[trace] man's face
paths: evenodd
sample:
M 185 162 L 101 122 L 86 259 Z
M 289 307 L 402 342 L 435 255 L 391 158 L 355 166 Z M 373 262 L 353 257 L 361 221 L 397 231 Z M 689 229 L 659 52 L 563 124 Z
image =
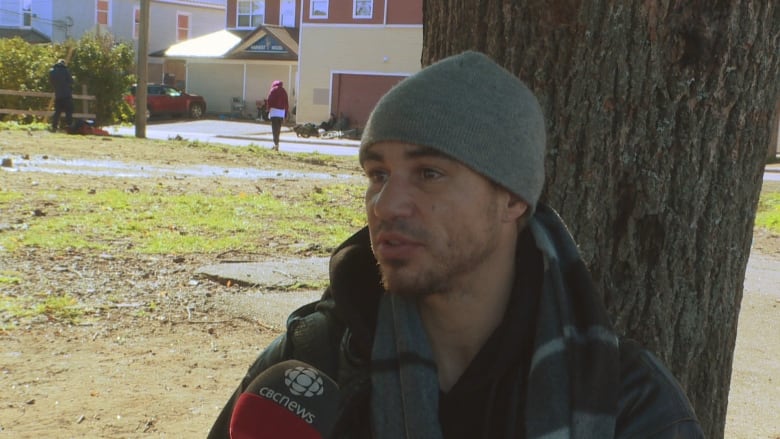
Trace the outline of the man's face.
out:
M 363 165 L 368 181 L 365 200 L 372 248 L 380 267 L 384 287 L 390 292 L 410 296 L 423 296 L 456 290 L 477 273 L 483 273 L 501 237 L 500 228 L 507 225 L 502 207 L 510 197 L 509 193 L 460 163 L 432 149 L 403 143 L 383 142 L 368 147 Z

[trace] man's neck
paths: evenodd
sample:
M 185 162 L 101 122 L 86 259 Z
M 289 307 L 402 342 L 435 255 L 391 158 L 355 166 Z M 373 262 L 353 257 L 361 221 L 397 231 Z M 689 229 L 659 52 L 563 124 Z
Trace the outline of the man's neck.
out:
M 429 339 L 437 366 L 440 386 L 445 393 L 451 389 L 503 319 L 512 291 L 515 274 L 515 263 L 513 249 L 511 255 L 500 261 L 483 264 L 483 267 L 489 268 L 490 273 L 473 273 L 472 278 L 480 281 L 467 283 L 459 290 L 427 296 L 421 300 L 418 305 L 422 321 Z

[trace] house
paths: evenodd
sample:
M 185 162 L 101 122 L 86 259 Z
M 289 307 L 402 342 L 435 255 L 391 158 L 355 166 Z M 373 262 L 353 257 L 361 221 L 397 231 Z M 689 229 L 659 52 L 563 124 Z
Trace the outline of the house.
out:
M 228 0 L 226 7 L 226 29 L 169 47 L 151 55 L 185 63 L 188 88 L 206 96 L 210 110 L 219 113 L 235 113 L 232 104 L 237 101 L 243 104 L 245 116 L 254 110 L 255 101 L 264 99 L 273 81 L 279 79 L 284 81 L 299 123 L 310 122 L 317 123 L 329 119 L 331 113 L 348 118 L 352 127 L 362 127 L 378 99 L 393 85 L 419 70 L 422 47 L 422 0 Z
M 72 35 L 72 29 L 76 20 L 71 16 L 55 14 L 54 0 L 0 0 L 0 37 L 7 38 L 20 37 L 33 44 L 63 41 Z M 60 0 L 63 4 L 68 2 Z
M 293 103 L 295 99 L 295 85 L 298 69 L 298 30 L 302 0 L 227 0 L 225 19 L 226 26 L 221 30 L 171 46 L 149 55 L 164 59 L 166 64 L 178 62 L 185 66 L 188 89 L 204 96 L 209 104 L 209 112 L 244 117 L 256 117 L 256 102 L 264 100 L 274 80 L 282 80 Z
M 348 118 L 352 127 L 362 127 L 375 103 L 392 85 L 419 70 L 422 47 L 422 0 L 150 0 L 150 22 L 148 76 L 150 82 L 164 82 L 205 96 L 211 112 L 224 113 L 233 112 L 237 101 L 244 115 L 254 111 L 255 101 L 264 99 L 273 80 L 281 79 L 285 83 L 299 122 L 320 122 L 328 119 L 331 113 Z M 132 42 L 137 49 L 140 12 L 140 0 L 0 0 L 0 36 L 6 35 L 2 31 L 25 32 L 28 37 L 57 42 L 79 37 L 89 31 L 112 33 L 119 40 Z
M 78 39 L 87 32 L 110 32 L 116 40 L 131 43 L 137 50 L 140 12 L 140 0 L 0 0 L 0 37 L 20 36 L 33 43 L 62 42 L 68 39 Z M 149 45 L 150 51 L 160 50 L 178 42 L 225 28 L 226 0 L 150 0 L 150 24 Z M 183 87 L 184 71 L 183 64 L 172 63 L 168 65 L 161 59 L 150 60 L 148 73 L 150 81 L 174 83 Z
M 395 84 L 421 69 L 422 37 L 422 0 L 307 0 L 303 5 L 299 47 L 299 75 L 296 119 L 299 123 L 310 122 L 317 123 L 328 119 L 331 113 L 348 119 L 351 127 L 362 128 L 379 98 Z
M 168 47 L 173 44 L 189 40 L 225 28 L 225 0 L 150 0 L 148 49 L 151 53 Z M 99 12 L 101 7 L 106 9 L 108 24 L 100 23 L 120 40 L 133 42 L 134 49 L 138 49 L 140 13 L 140 0 L 96 0 Z M 164 83 L 187 90 L 185 66 L 183 62 L 167 61 L 158 58 L 148 58 L 148 78 L 150 82 Z M 107 19 L 98 14 L 99 22 Z

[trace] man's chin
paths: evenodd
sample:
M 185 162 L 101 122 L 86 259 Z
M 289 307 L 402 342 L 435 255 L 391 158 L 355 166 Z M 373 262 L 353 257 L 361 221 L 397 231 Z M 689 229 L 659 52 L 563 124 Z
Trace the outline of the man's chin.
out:
M 382 281 L 385 290 L 390 293 L 406 297 L 420 297 L 431 293 L 432 289 L 431 285 L 425 281 L 426 277 L 413 267 L 402 265 L 397 267 L 384 265 L 381 267 Z
M 381 267 L 382 277 L 382 284 L 387 292 L 404 296 L 409 295 L 411 290 L 415 289 L 413 286 L 414 282 L 410 282 L 413 276 L 409 276 L 411 273 L 406 273 L 404 268 L 389 267 L 385 265 Z

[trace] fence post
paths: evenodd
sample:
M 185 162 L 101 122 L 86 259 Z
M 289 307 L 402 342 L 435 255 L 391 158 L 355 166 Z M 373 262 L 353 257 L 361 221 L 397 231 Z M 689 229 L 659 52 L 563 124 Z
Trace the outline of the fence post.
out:
M 88 114 L 88 103 L 86 99 L 81 99 L 82 105 L 82 113 Z M 81 94 L 83 95 L 87 95 L 87 87 L 84 83 L 81 86 Z

